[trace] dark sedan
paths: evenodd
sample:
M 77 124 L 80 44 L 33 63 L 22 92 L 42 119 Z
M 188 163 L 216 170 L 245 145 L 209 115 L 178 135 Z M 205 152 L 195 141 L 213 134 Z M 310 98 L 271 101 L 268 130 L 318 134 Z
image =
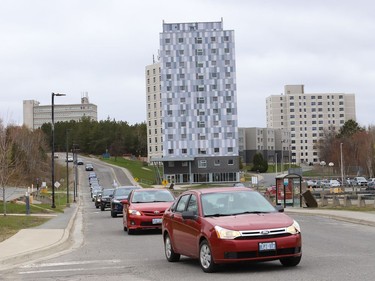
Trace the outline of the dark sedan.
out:
M 118 187 L 114 190 L 113 197 L 111 201 L 111 216 L 115 218 L 118 214 L 122 214 L 123 212 L 123 200 L 128 198 L 130 192 L 135 189 L 139 189 L 141 187 L 135 186 L 122 186 Z
M 105 209 L 110 207 L 111 201 L 111 200 L 113 196 L 114 189 L 110 188 L 108 189 L 103 189 L 100 198 L 100 207 L 101 211 L 104 211 Z

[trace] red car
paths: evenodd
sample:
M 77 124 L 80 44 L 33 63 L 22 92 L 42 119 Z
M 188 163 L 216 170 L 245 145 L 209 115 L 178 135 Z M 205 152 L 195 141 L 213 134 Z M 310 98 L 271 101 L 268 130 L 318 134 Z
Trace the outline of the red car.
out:
M 179 196 L 171 207 L 163 214 L 162 231 L 164 242 L 164 249 L 167 260 L 171 262 L 179 261 L 181 255 L 199 259 L 201 267 L 204 272 L 212 272 L 216 270 L 218 264 L 246 261 L 262 261 L 279 260 L 283 266 L 297 266 L 302 258 L 302 242 L 299 224 L 284 213 L 281 206 L 274 207 L 258 192 L 241 187 L 237 188 L 230 187 L 228 188 L 212 188 L 186 191 Z
M 128 234 L 133 234 L 136 230 L 151 229 L 161 229 L 162 217 L 166 209 L 172 205 L 175 199 L 174 195 L 168 189 L 148 189 L 134 189 L 129 195 L 128 199 L 123 200 L 123 223 L 124 231 L 128 231 Z

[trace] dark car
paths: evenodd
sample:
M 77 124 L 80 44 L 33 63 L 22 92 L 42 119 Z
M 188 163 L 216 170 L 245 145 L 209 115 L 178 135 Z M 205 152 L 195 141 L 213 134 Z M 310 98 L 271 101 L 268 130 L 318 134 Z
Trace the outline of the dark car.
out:
M 135 189 L 139 189 L 141 187 L 135 186 L 119 186 L 114 190 L 113 197 L 111 201 L 111 216 L 115 218 L 118 214 L 122 214 L 123 212 L 123 200 L 128 198 L 129 195 L 131 191 Z
M 100 198 L 100 207 L 101 211 L 103 211 L 107 208 L 109 208 L 111 204 L 111 200 L 113 196 L 114 189 L 110 188 L 106 189 L 103 189 Z
M 302 238 L 299 224 L 284 213 L 282 207 L 275 208 L 262 194 L 247 188 L 231 188 L 214 188 L 186 191 L 179 196 L 174 204 L 164 212 L 162 223 L 162 231 L 164 242 L 164 249 L 167 260 L 174 263 L 183 255 L 198 259 L 203 272 L 212 272 L 216 270 L 218 264 L 231 263 L 236 263 L 244 261 L 262 261 L 279 260 L 283 266 L 298 266 L 302 256 Z
M 128 198 L 124 200 L 123 215 L 123 224 L 124 230 L 131 234 L 138 230 L 155 229 L 161 229 L 162 217 L 166 209 L 170 207 L 173 203 L 175 198 L 173 194 L 167 189 L 158 189 L 155 188 L 151 189 L 138 189 L 132 190 Z
M 88 171 L 94 171 L 94 169 L 93 164 L 89 163 L 88 162 L 85 166 L 85 170 Z

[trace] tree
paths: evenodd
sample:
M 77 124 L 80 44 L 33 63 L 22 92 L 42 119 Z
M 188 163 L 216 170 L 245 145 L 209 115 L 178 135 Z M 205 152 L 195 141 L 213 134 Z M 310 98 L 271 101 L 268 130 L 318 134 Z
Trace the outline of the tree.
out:
M 46 155 L 45 135 L 39 130 L 37 130 L 32 132 L 25 127 L 14 126 L 10 125 L 6 127 L 3 124 L 2 120 L 0 118 L 0 186 L 3 192 L 4 215 L 6 215 L 6 200 L 5 195 L 6 187 L 11 185 L 16 186 L 23 183 L 33 181 L 36 174 L 42 176 L 42 171 L 46 171 L 50 168 L 46 163 L 47 153 Z
M 251 170 L 255 172 L 265 173 L 268 169 L 268 164 L 266 160 L 264 160 L 263 155 L 260 153 L 256 153 L 253 158 L 253 166 Z
M 347 121 L 346 121 L 339 131 L 338 138 L 341 138 L 350 137 L 356 133 L 360 131 L 364 131 L 365 129 L 359 126 L 359 124 L 355 121 L 351 119 Z

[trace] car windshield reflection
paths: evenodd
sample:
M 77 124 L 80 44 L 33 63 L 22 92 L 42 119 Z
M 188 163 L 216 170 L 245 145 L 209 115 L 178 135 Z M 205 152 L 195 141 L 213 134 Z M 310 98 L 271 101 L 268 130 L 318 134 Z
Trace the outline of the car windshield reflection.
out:
M 173 196 L 169 191 L 165 190 L 154 191 L 150 190 L 151 191 L 145 191 L 135 192 L 132 199 L 132 203 L 143 203 L 162 202 L 170 202 L 174 201 L 174 197 Z
M 207 217 L 229 216 L 234 215 L 251 214 L 270 213 L 276 212 L 275 208 L 260 194 L 256 192 L 247 192 L 236 192 L 210 193 L 202 195 L 202 203 L 203 215 Z

